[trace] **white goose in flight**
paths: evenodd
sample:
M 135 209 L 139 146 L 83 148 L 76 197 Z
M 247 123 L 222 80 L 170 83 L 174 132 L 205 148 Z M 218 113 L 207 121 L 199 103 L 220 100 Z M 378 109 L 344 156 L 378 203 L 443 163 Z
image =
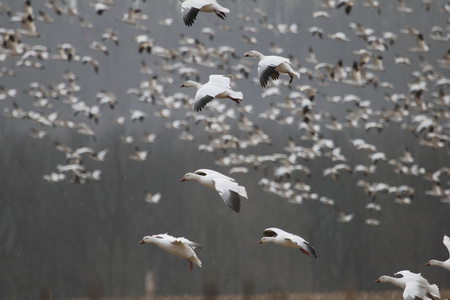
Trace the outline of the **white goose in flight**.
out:
M 448 260 L 443 261 L 435 260 L 430 260 L 427 264 L 426 262 L 426 266 L 436 266 L 441 267 L 448 271 L 450 271 L 450 258 L 446 259 Z M 449 238 L 446 234 L 443 239 L 443 243 L 446 247 L 450 256 L 450 236 Z
M 188 26 L 192 26 L 197 16 L 198 12 L 204 12 L 209 13 L 213 12 L 220 18 L 224 20 L 226 16 L 226 13 L 230 13 L 230 10 L 218 4 L 216 0 L 180 0 L 182 3 L 182 14 L 184 23 Z
M 248 199 L 245 187 L 239 185 L 234 179 L 215 171 L 207 169 L 200 169 L 192 173 L 190 172 L 184 175 L 180 182 L 194 180 L 199 182 L 199 183 L 217 191 L 223 200 L 231 209 L 237 213 L 240 211 L 240 196 Z
M 203 267 L 201 262 L 194 251 L 195 248 L 201 248 L 200 244 L 193 242 L 183 237 L 174 237 L 166 233 L 164 234 L 159 234 L 150 236 L 146 236 L 141 240 L 139 244 L 147 244 L 152 243 L 172 254 L 181 258 L 187 259 L 189 264 L 189 274 L 192 270 L 193 266 L 192 262 L 200 267 Z
M 261 86 L 264 87 L 266 86 L 269 79 L 278 80 L 280 73 L 284 73 L 289 75 L 290 79 L 289 83 L 291 83 L 294 76 L 300 79 L 300 74 L 292 69 L 290 59 L 279 56 L 272 55 L 270 56 L 266 56 L 256 50 L 252 50 L 246 53 L 245 53 L 244 57 L 255 57 L 259 59 L 258 68 L 258 76 Z
M 427 279 L 423 278 L 420 273 L 414 273 L 407 270 L 403 270 L 398 272 L 394 274 L 395 276 L 400 275 L 403 277 L 393 277 L 385 275 L 382 276 L 375 281 L 375 283 L 388 282 L 393 284 L 403 289 L 403 300 L 426 299 L 440 299 L 440 293 L 438 287 L 434 284 L 430 285 Z
M 197 111 L 201 111 L 209 102 L 215 98 L 222 99 L 228 98 L 232 100 L 238 104 L 243 100 L 243 96 L 242 92 L 233 91 L 230 85 L 231 81 L 229 77 L 221 75 L 210 75 L 207 83 L 203 84 L 190 80 L 183 83 L 180 87 L 195 87 L 197 90 L 194 100 L 195 101 L 194 108 Z
M 273 227 L 271 228 L 267 228 L 264 230 L 262 239 L 257 243 L 266 243 L 270 242 L 286 247 L 294 248 L 298 248 L 306 255 L 310 256 L 312 254 L 316 259 L 317 257 L 314 248 L 305 240 L 301 237 L 297 235 L 292 234 L 278 228 Z

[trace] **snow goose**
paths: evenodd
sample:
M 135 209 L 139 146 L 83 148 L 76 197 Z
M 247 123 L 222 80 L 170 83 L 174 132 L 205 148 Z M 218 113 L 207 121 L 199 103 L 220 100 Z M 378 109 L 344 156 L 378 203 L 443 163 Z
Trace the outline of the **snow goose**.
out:
M 438 266 L 443 268 L 448 271 L 450 271 L 450 258 L 444 261 L 432 260 L 430 260 L 427 264 L 426 262 L 426 266 Z M 443 239 L 443 242 L 447 249 L 450 255 L 450 236 L 449 238 L 446 234 Z
M 194 109 L 197 111 L 201 111 L 206 105 L 208 103 L 215 98 L 222 99 L 228 98 L 232 100 L 238 104 L 242 101 L 243 97 L 242 92 L 237 92 L 232 90 L 230 85 L 231 81 L 229 77 L 224 76 L 220 75 L 210 75 L 208 83 L 202 84 L 198 83 L 194 81 L 189 80 L 183 83 L 180 87 L 193 87 L 198 88 L 194 100 L 195 100 Z
M 344 7 L 345 12 L 348 16 L 350 14 L 353 6 L 355 2 L 356 1 L 346 0 L 341 0 L 337 2 L 336 7 L 337 8 Z
M 202 264 L 194 251 L 195 248 L 201 248 L 202 246 L 183 237 L 174 237 L 166 233 L 164 234 L 159 234 L 150 236 L 146 236 L 141 240 L 139 244 L 147 244 L 152 243 L 172 254 L 181 258 L 187 259 L 189 264 L 189 274 L 193 267 L 192 262 L 202 268 Z
M 237 213 L 240 211 L 240 196 L 248 199 L 245 187 L 239 185 L 234 179 L 215 171 L 207 169 L 200 169 L 192 173 L 190 172 L 184 175 L 180 182 L 194 180 L 199 182 L 199 183 L 217 191 L 224 201 L 231 209 Z
M 393 284 L 403 289 L 404 290 L 403 295 L 403 300 L 424 299 L 440 299 L 440 295 L 438 287 L 435 284 L 431 285 L 429 283 L 420 273 L 414 273 L 407 270 L 403 270 L 398 272 L 394 274 L 395 276 L 400 275 L 403 277 L 393 277 L 385 275 L 382 276 L 375 281 L 375 283 L 388 282 Z
M 97 15 L 101 16 L 105 11 L 109 11 L 111 9 L 110 6 L 106 5 L 105 3 L 97 2 L 94 4 L 95 3 L 90 3 L 90 6 L 93 7 Z
M 226 13 L 230 13 L 230 10 L 218 4 L 216 0 L 180 0 L 182 3 L 182 14 L 184 23 L 188 26 L 192 26 L 197 16 L 198 12 L 205 12 L 209 13 L 213 12 L 220 18 L 224 20 L 226 16 Z
M 269 79 L 278 80 L 280 73 L 285 73 L 289 75 L 290 79 L 289 83 L 291 83 L 293 79 L 293 75 L 300 79 L 300 74 L 292 69 L 290 59 L 279 56 L 272 55 L 270 56 L 266 56 L 256 50 L 252 50 L 246 53 L 245 53 L 244 57 L 254 57 L 259 58 L 258 69 L 258 75 L 261 86 L 264 87 L 266 86 Z
M 337 32 L 333 34 L 327 34 L 327 38 L 328 37 L 334 40 L 339 41 L 346 42 L 350 42 L 350 40 L 346 35 L 344 32 Z
M 306 255 L 310 256 L 311 253 L 316 259 L 317 257 L 314 248 L 305 240 L 301 237 L 284 231 L 280 229 L 272 227 L 273 228 L 268 228 L 264 230 L 262 239 L 258 243 L 258 244 L 271 242 L 282 246 L 294 248 L 298 248 Z

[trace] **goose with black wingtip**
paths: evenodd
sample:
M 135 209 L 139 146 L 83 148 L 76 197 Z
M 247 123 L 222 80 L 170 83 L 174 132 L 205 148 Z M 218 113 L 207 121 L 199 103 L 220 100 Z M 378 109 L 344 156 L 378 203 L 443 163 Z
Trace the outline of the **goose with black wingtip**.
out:
M 263 236 L 258 244 L 271 242 L 285 247 L 296 248 L 300 249 L 304 254 L 310 257 L 311 255 L 317 259 L 317 256 L 314 248 L 310 245 L 311 244 L 299 236 L 274 227 L 266 228 L 263 233 Z
M 193 172 L 186 173 L 180 182 L 187 181 L 197 181 L 201 184 L 206 186 L 218 192 L 221 197 L 226 204 L 234 211 L 239 214 L 240 210 L 241 202 L 240 196 L 248 199 L 247 194 L 245 187 L 239 185 L 234 179 L 216 171 L 207 169 L 200 169 Z
M 267 85 L 269 79 L 276 80 L 279 78 L 280 73 L 284 73 L 289 75 L 290 79 L 289 83 L 292 83 L 293 77 L 295 76 L 300 79 L 300 74 L 292 68 L 291 63 L 289 59 L 284 57 L 274 55 L 266 56 L 256 50 L 252 50 L 244 54 L 244 57 L 254 57 L 259 59 L 258 68 L 258 76 L 261 86 L 264 87 Z

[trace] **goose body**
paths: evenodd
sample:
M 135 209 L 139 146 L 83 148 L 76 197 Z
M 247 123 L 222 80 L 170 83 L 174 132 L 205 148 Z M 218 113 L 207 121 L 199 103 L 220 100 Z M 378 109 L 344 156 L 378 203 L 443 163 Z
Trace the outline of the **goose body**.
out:
M 201 184 L 210 188 L 217 191 L 225 203 L 233 210 L 237 213 L 240 211 L 240 197 L 248 198 L 245 187 L 239 185 L 234 179 L 216 171 L 211 170 L 207 169 L 198 169 L 194 173 L 188 172 L 184 176 L 179 182 L 188 181 L 197 181 Z
M 181 87 L 195 87 L 197 90 L 194 100 L 194 109 L 197 111 L 201 111 L 209 102 L 215 98 L 221 99 L 225 99 L 227 98 L 232 100 L 238 104 L 242 101 L 243 97 L 242 92 L 237 92 L 232 90 L 230 85 L 231 81 L 229 77 L 224 76 L 220 75 L 210 75 L 208 83 L 202 84 L 198 83 L 194 81 L 189 80 L 182 84 Z
M 317 257 L 314 248 L 305 240 L 301 237 L 277 228 L 271 227 L 273 228 L 268 228 L 264 230 L 262 239 L 257 243 L 266 243 L 270 242 L 286 247 L 294 248 L 298 248 L 306 255 L 310 256 L 312 254 L 316 259 Z
M 261 86 L 264 87 L 266 86 L 269 79 L 276 80 L 279 78 L 280 73 L 284 73 L 289 75 L 290 79 L 289 83 L 291 83 L 294 76 L 300 79 L 300 74 L 292 69 L 290 59 L 279 56 L 274 55 L 266 56 L 255 50 L 253 50 L 248 52 L 243 56 L 248 57 L 254 57 L 259 59 L 258 68 L 258 76 Z
M 199 12 L 211 13 L 213 12 L 220 18 L 224 20 L 226 16 L 226 13 L 230 13 L 230 10 L 218 4 L 216 0 L 180 0 L 182 3 L 182 8 L 181 13 L 182 11 L 183 20 L 186 26 L 192 26 Z
M 200 267 L 203 266 L 201 262 L 194 251 L 195 248 L 201 248 L 201 245 L 191 241 L 183 237 L 174 237 L 166 233 L 164 234 L 160 234 L 149 236 L 144 237 L 139 244 L 148 244 L 152 243 L 163 249 L 171 254 L 181 258 L 187 259 L 189 264 L 189 272 L 193 269 L 193 262 Z
M 434 260 L 434 259 L 429 261 L 429 262 L 425 264 L 428 266 L 436 266 L 441 267 L 448 271 L 450 271 L 450 256 L 448 259 L 444 261 Z M 450 255 L 450 236 L 449 238 L 446 234 L 443 239 L 443 243 L 446 247 L 449 253 L 449 257 Z

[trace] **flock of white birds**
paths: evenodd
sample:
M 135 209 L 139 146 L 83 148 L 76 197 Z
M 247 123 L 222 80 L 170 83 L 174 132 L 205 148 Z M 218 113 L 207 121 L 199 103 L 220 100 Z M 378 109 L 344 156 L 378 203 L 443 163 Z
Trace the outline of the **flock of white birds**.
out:
M 206 19 L 216 26 L 197 28 L 207 39 L 205 43 L 181 33 L 177 48 L 168 48 L 152 38 L 151 31 L 145 24 L 150 16 L 143 13 L 142 7 L 151 3 L 135 0 L 117 21 L 117 26 L 132 26 L 137 33 L 132 37 L 121 37 L 115 28 L 106 28 L 101 37 L 88 45 L 93 54 L 79 53 L 76 45 L 61 42 L 55 47 L 39 44 L 40 37 L 46 33 L 39 30 L 41 23 L 57 24 L 64 15 L 88 30 L 94 25 L 79 12 L 72 0 L 49 0 L 44 4 L 26 0 L 21 11 L 12 11 L 5 1 L 0 3 L 1 16 L 10 17 L 10 28 L 0 28 L 0 78 L 14 78 L 17 68 L 45 69 L 46 65 L 62 61 L 86 66 L 85 72 L 105 72 L 97 57 L 110 57 L 110 47 L 120 47 L 124 43 L 135 44 L 137 55 L 154 57 L 152 66 L 142 59 L 140 73 L 149 78 L 126 91 L 129 98 L 153 105 L 153 117 L 148 111 L 132 108 L 127 115 L 110 118 L 117 127 L 151 118 L 160 118 L 166 122 L 166 127 L 181 131 L 179 138 L 189 143 L 196 140 L 189 128 L 202 125 L 205 133 L 210 136 L 209 143 L 198 145 L 198 152 L 219 154 L 215 164 L 229 170 L 229 174 L 247 174 L 251 168 L 259 168 L 272 175 L 261 177 L 258 183 L 264 191 L 294 204 L 301 204 L 305 201 L 317 201 L 335 208 L 338 222 L 351 222 L 355 215 L 340 209 L 338 200 L 321 195 L 319 189 L 307 183 L 311 176 L 320 176 L 325 181 L 337 181 L 346 174 L 357 177 L 356 188 L 361 188 L 368 196 L 366 210 L 375 214 L 383 209 L 377 197 L 391 194 L 399 205 L 410 205 L 418 195 L 414 186 L 369 181 L 381 163 L 397 174 L 419 178 L 429 183 L 429 189 L 420 193 L 438 199 L 445 205 L 450 205 L 449 164 L 431 170 L 415 154 L 419 151 L 400 145 L 403 155 L 391 158 L 376 145 L 368 143 L 362 134 L 344 142 L 367 157 L 367 163 L 354 163 L 333 137 L 335 132 L 351 131 L 369 134 L 383 131 L 395 123 L 416 142 L 412 147 L 431 149 L 448 158 L 450 139 L 450 96 L 447 92 L 450 82 L 448 75 L 450 68 L 450 3 L 422 0 L 422 14 L 446 14 L 448 24 L 435 24 L 428 33 L 409 26 L 391 31 L 378 32 L 359 23 L 350 23 L 348 32 L 326 33 L 319 25 L 339 10 L 341 19 L 350 17 L 354 9 L 365 9 L 378 16 L 384 12 L 380 1 L 320 0 L 320 10 L 310 12 L 318 24 L 305 29 L 296 23 L 274 23 L 258 5 L 258 1 L 243 1 L 254 7 L 254 16 L 239 15 L 241 34 L 238 43 L 248 44 L 248 53 L 237 53 L 232 45 L 217 45 L 215 39 L 217 31 L 229 32 L 226 15 L 236 13 L 212 0 L 181 0 L 181 18 L 186 26 L 195 28 L 200 17 Z M 77 75 L 69 69 L 62 75 L 63 81 L 48 87 L 36 80 L 20 90 L 1 85 L 0 103 L 3 108 L 3 116 L 28 122 L 33 138 L 45 140 L 53 128 L 64 128 L 95 141 L 97 122 L 106 118 L 118 104 L 120 98 L 110 91 L 98 90 L 95 103 L 78 98 L 80 88 Z M 366 47 L 353 50 L 354 61 L 347 67 L 342 60 L 332 63 L 321 61 L 310 46 L 308 58 L 286 55 L 282 45 L 274 44 L 268 49 L 260 49 L 254 34 L 262 30 L 272 35 L 295 37 L 301 30 L 309 32 L 314 39 L 328 39 L 343 43 L 359 38 Z M 107 161 L 109 149 L 98 150 L 88 146 L 76 148 L 55 141 L 55 148 L 64 153 L 64 160 L 49 174 L 43 174 L 43 180 L 50 182 L 70 181 L 79 184 L 102 179 L 102 169 L 90 170 L 82 162 L 88 158 L 101 162 Z M 271 145 L 272 139 L 255 121 L 254 105 L 246 103 L 246 92 L 233 90 L 237 80 L 261 86 L 261 100 L 274 99 L 266 110 L 257 115 L 257 119 L 279 126 L 289 126 L 298 128 L 298 136 L 289 137 L 288 142 L 274 153 L 260 156 L 251 150 L 261 145 Z M 237 213 L 240 209 L 240 197 L 248 198 L 245 188 L 226 175 L 207 169 L 200 169 L 193 173 L 187 173 L 181 181 L 194 180 L 217 191 L 225 203 Z M 439 290 L 420 275 L 407 271 L 400 271 L 401 278 L 382 276 L 376 282 L 390 282 L 404 289 L 404 299 L 440 299 Z M 141 243 L 154 243 L 173 254 L 188 259 L 190 272 L 194 263 L 201 267 L 201 262 L 193 250 L 200 244 L 165 234 L 144 237 Z M 298 248 L 304 253 L 316 257 L 315 251 L 305 239 L 277 228 L 267 228 L 260 242 L 273 242 L 284 246 Z M 327 95 L 320 91 L 320 86 L 337 85 L 363 89 L 381 89 L 385 90 L 382 108 L 355 94 Z M 146 133 L 144 137 L 121 135 L 120 140 L 135 147 L 128 159 L 143 161 L 149 160 L 149 150 L 138 145 L 138 138 L 149 144 L 157 143 L 160 132 Z M 407 87 L 397 87 L 383 79 L 387 73 L 386 63 L 401 68 L 415 66 Z M 393 61 L 385 62 L 382 57 L 395 50 L 398 35 L 407 35 L 416 44 L 408 47 L 406 53 L 397 53 Z M 99 18 L 106 18 L 115 5 L 114 0 L 90 0 L 89 6 Z M 333 112 L 315 109 L 318 100 L 346 107 L 344 117 L 335 116 Z M 308 165 L 319 159 L 329 158 L 329 166 L 320 174 L 313 174 Z M 181 92 L 166 94 L 167 86 L 196 87 L 195 96 Z M 400 0 L 393 4 L 399 15 L 414 13 L 407 3 Z M 145 191 L 145 201 L 156 204 L 163 198 L 160 194 Z M 159 24 L 163 29 L 174 26 L 174 20 L 159 14 Z M 427 61 L 427 53 L 445 48 L 437 60 Z M 381 222 L 377 217 L 366 217 L 363 223 L 377 227 Z M 450 259 L 444 262 L 429 261 L 429 265 L 441 266 L 450 272 Z M 27 95 L 35 109 L 25 109 L 22 100 Z M 55 108 L 63 106 L 74 114 L 68 117 Z M 205 70 L 210 70 L 208 83 L 200 83 Z M 185 111 L 184 119 L 174 119 L 174 112 Z M 449 238 L 444 236 L 444 245 L 450 250 Z M 175 74 L 186 81 L 178 83 Z M 440 46 L 430 47 L 430 41 Z M 259 59 L 257 66 L 252 58 Z

